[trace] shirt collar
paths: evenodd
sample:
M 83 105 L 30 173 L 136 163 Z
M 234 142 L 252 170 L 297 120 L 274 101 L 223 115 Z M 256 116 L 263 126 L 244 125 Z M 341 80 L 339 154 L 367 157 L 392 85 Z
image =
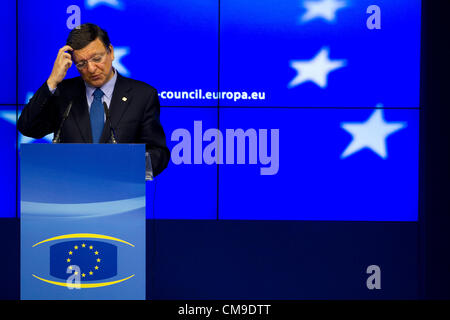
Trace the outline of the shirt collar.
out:
M 100 88 L 104 94 L 104 96 L 110 100 L 111 100 L 114 88 L 117 78 L 117 72 L 113 67 L 113 73 L 114 71 L 113 77 L 101 87 Z M 86 93 L 88 97 L 91 97 L 96 89 L 98 88 L 96 87 L 91 86 L 85 82 L 86 89 Z

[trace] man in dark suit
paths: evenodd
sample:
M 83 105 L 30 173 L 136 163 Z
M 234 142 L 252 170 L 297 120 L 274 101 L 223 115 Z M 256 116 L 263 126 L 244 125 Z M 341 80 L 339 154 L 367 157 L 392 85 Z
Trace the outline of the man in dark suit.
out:
M 72 107 L 68 117 L 63 126 L 60 138 L 62 143 L 106 143 L 110 141 L 111 136 L 109 123 L 104 113 L 103 102 L 108 106 L 112 125 L 118 143 L 146 143 L 146 151 L 150 154 L 153 176 L 159 175 L 167 166 L 170 158 L 170 153 L 166 145 L 165 135 L 159 120 L 160 107 L 157 92 L 154 88 L 143 82 L 123 77 L 111 66 L 114 59 L 114 49 L 105 30 L 93 24 L 84 24 L 70 31 L 66 45 L 59 50 L 50 76 L 47 80 L 36 92 L 22 112 L 18 122 L 18 129 L 22 134 L 35 138 L 41 138 L 50 133 L 56 133 L 58 129 L 67 106 L 72 102 Z M 66 73 L 74 62 L 81 76 L 64 80 Z

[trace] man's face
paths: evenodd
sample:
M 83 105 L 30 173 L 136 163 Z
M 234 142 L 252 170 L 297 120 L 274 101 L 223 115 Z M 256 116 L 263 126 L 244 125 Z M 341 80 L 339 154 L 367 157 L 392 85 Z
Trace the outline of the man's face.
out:
M 112 62 L 114 59 L 114 53 L 112 45 L 109 46 L 109 52 L 105 47 L 101 40 L 98 38 L 82 49 L 73 51 L 73 56 L 74 64 L 85 64 L 81 68 L 77 66 L 78 71 L 85 82 L 94 87 L 100 87 L 110 80 L 113 76 Z

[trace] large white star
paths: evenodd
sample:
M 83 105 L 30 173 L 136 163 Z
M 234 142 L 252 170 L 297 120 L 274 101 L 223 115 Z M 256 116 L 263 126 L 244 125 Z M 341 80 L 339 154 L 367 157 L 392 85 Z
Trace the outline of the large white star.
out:
M 105 5 L 119 10 L 123 10 L 124 8 L 124 4 L 119 0 L 86 0 L 85 3 L 85 7 L 89 9 L 92 9 L 100 5 Z
M 309 81 L 313 82 L 322 88 L 326 88 L 328 84 L 327 78 L 330 72 L 346 66 L 346 60 L 329 60 L 329 48 L 323 47 L 316 55 L 313 59 L 309 60 L 290 60 L 290 66 L 296 70 L 297 74 L 295 78 L 288 84 L 288 88 L 292 88 L 305 82 Z
M 386 145 L 386 139 L 395 132 L 405 128 L 408 124 L 405 122 L 385 122 L 383 114 L 383 110 L 379 108 L 383 105 L 379 104 L 376 109 L 369 118 L 369 119 L 361 123 L 341 123 L 341 128 L 345 130 L 352 135 L 353 139 L 341 155 L 341 160 L 365 148 L 368 148 L 384 159 L 388 157 Z
M 114 56 L 113 67 L 121 74 L 128 77 L 131 75 L 129 70 L 122 64 L 121 60 L 124 56 L 128 55 L 130 51 L 129 47 L 114 47 Z
M 321 0 L 317 1 L 307 0 L 303 2 L 303 7 L 307 10 L 300 19 L 300 23 L 305 23 L 314 19 L 320 18 L 325 20 L 329 22 L 335 22 L 336 18 L 336 11 L 347 6 L 346 1 L 336 0 Z
M 15 126 L 16 124 L 16 111 L 11 111 L 7 110 L 9 111 L 0 111 L 0 118 Z M 18 140 L 19 148 L 22 143 L 31 143 L 39 139 L 30 138 L 32 137 L 27 137 L 19 133 L 19 142 Z M 42 138 L 42 139 L 51 143 L 53 138 L 53 133 Z M 20 117 L 20 112 L 19 115 Z

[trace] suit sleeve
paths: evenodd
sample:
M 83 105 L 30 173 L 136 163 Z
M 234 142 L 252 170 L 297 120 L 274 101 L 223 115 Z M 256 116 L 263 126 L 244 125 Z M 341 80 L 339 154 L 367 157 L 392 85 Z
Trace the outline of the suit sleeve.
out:
M 146 143 L 146 151 L 150 151 L 153 173 L 155 177 L 166 168 L 170 159 L 170 152 L 166 145 L 166 139 L 165 134 L 160 122 L 160 105 L 156 89 L 152 88 L 150 98 L 144 110 L 144 117 L 141 128 L 141 142 Z
M 18 129 L 23 135 L 39 139 L 56 130 L 57 122 L 57 110 L 54 101 L 55 98 L 50 91 L 46 82 L 36 91 L 36 92 L 22 111 L 17 124 Z

